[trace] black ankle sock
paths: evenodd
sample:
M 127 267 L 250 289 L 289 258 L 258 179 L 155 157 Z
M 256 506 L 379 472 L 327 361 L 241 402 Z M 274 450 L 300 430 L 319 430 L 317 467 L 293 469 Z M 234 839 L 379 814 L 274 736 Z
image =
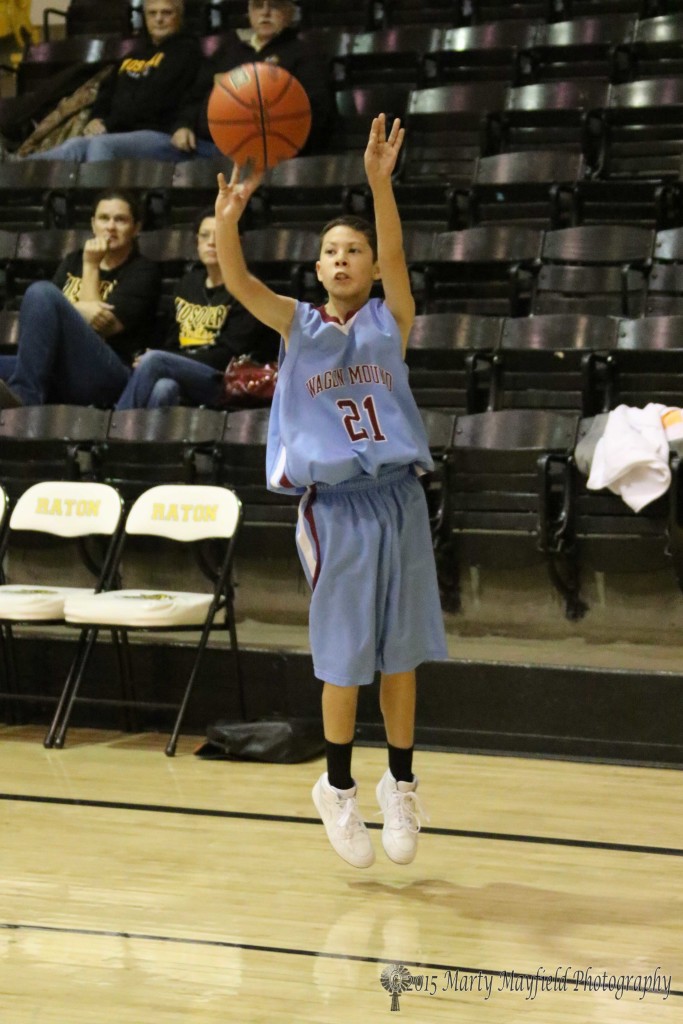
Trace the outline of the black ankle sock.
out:
M 353 745 L 353 741 L 345 744 L 338 744 L 325 740 L 328 777 L 329 784 L 337 789 L 346 790 L 354 787 L 354 781 L 351 775 L 351 764 Z
M 412 763 L 414 747 L 406 748 L 399 748 L 387 743 L 388 751 L 389 768 L 393 778 L 397 781 L 411 782 L 415 780 L 412 770 Z

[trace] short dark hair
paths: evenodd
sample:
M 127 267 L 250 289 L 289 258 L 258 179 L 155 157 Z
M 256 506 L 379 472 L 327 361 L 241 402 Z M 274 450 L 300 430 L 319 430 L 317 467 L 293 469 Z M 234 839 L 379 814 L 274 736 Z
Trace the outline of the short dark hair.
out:
M 215 207 L 207 206 L 197 214 L 193 227 L 195 234 L 198 234 L 204 220 L 208 218 L 216 218 Z
M 374 260 L 376 261 L 378 257 L 378 251 L 377 236 L 375 226 L 369 221 L 364 218 L 348 214 L 350 215 L 341 215 L 328 222 L 323 228 L 320 234 L 320 242 L 322 247 L 325 235 L 331 230 L 338 226 L 345 226 L 365 236 L 371 248 Z
M 140 224 L 142 219 L 141 211 L 139 202 L 135 194 L 123 189 L 112 188 L 104 190 L 97 195 L 93 205 L 93 216 L 100 202 L 111 200 L 120 200 L 128 205 L 134 223 Z

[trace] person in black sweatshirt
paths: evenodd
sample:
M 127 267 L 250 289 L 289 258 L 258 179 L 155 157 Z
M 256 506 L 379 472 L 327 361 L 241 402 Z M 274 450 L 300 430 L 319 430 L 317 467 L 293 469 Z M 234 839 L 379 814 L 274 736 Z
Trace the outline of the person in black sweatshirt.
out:
M 0 356 L 0 407 L 57 403 L 110 407 L 118 398 L 130 377 L 132 359 L 152 331 L 160 292 L 161 274 L 158 265 L 139 254 L 137 244 L 141 221 L 134 197 L 114 188 L 98 196 L 91 221 L 93 235 L 81 250 L 66 255 L 51 281 L 39 280 L 30 285 L 21 300 L 17 354 Z
M 174 316 L 169 326 L 164 349 L 149 349 L 135 361 L 133 373 L 116 405 L 117 409 L 152 408 L 182 404 L 216 406 L 222 403 L 223 373 L 233 356 L 249 355 L 259 362 L 265 363 L 277 359 L 279 340 L 277 334 L 252 316 L 225 288 L 216 253 L 214 209 L 207 209 L 200 214 L 197 225 L 197 249 L 199 265 L 184 275 L 176 287 L 173 304 Z
M 155 147 L 168 145 L 169 132 L 175 127 L 179 105 L 183 103 L 197 75 L 202 59 L 198 39 L 182 30 L 184 0 L 144 0 L 145 32 L 139 47 L 102 83 L 83 136 L 71 139 L 51 149 L 31 155 L 28 159 L 59 159 L 88 162 L 125 158 L 155 157 Z
M 193 85 L 186 93 L 178 108 L 169 134 L 164 137 L 159 135 L 138 151 L 137 155 L 175 162 L 196 157 L 220 157 L 220 152 L 211 139 L 207 117 L 207 106 L 214 83 L 214 77 L 244 63 L 263 62 L 278 64 L 295 76 L 304 88 L 311 104 L 312 128 L 303 153 L 307 154 L 325 151 L 334 107 L 327 60 L 301 38 L 293 24 L 297 8 L 293 0 L 248 0 L 249 30 L 237 30 L 229 34 L 211 59 L 203 61 Z

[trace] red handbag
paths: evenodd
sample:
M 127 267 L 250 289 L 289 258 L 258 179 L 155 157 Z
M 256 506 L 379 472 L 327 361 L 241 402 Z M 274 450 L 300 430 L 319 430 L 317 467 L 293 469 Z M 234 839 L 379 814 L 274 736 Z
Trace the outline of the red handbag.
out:
M 231 359 L 224 373 L 223 384 L 223 401 L 225 405 L 246 407 L 267 405 L 272 401 L 278 374 L 278 362 L 260 364 L 247 355 L 243 355 Z

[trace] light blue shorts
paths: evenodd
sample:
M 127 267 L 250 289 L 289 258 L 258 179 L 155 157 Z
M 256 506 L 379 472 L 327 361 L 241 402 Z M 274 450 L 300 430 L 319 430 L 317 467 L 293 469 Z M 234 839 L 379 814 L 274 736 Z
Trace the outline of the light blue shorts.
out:
M 333 486 L 316 484 L 300 501 L 296 546 L 312 591 L 310 610 L 310 640 L 315 674 L 319 679 L 341 686 L 370 684 L 377 670 L 389 674 L 413 670 L 423 661 L 446 659 L 447 652 L 425 494 L 411 467 L 399 467 L 377 478 L 361 477 Z

